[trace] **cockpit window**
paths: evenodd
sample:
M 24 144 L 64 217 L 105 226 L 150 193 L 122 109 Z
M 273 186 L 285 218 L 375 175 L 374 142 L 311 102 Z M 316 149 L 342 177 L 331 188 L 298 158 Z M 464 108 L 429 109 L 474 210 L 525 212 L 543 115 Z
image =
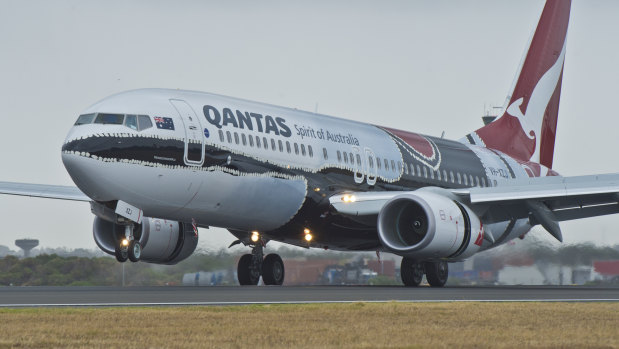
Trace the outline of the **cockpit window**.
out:
M 129 128 L 134 130 L 138 130 L 138 123 L 137 116 L 135 115 L 126 115 L 125 120 L 125 126 L 129 127 Z
M 122 114 L 118 114 L 98 113 L 96 117 L 94 123 L 97 124 L 113 124 L 122 125 L 124 120 L 124 115 Z
M 88 124 L 92 123 L 95 116 L 94 112 L 90 114 L 86 114 L 80 115 L 74 125 L 79 125 Z
M 151 120 L 149 116 L 145 115 L 140 115 L 138 116 L 139 122 L 139 131 L 140 131 L 153 127 L 152 121 Z
M 79 116 L 78 119 L 74 125 L 82 125 L 94 123 L 98 124 L 123 125 L 133 130 L 140 131 L 153 127 L 153 123 L 148 115 L 122 114 L 100 113 L 93 113 L 89 114 L 84 114 Z

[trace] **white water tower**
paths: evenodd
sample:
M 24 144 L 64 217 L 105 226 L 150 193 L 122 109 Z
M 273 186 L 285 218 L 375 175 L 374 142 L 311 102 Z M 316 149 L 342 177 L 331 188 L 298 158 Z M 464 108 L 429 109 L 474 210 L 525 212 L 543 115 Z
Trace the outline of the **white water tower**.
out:
M 19 239 L 15 241 L 15 245 L 22 249 L 24 252 L 24 258 L 28 258 L 30 255 L 30 251 L 34 248 L 39 245 L 39 240 L 35 239 Z

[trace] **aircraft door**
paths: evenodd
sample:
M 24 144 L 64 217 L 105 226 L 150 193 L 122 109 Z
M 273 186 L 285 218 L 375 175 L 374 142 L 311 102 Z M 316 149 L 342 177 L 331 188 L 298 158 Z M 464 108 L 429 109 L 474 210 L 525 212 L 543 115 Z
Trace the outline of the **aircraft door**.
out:
M 377 180 L 377 166 L 375 162 L 376 161 L 376 157 L 371 149 L 366 147 L 365 150 L 365 156 L 367 176 L 367 180 L 366 180 L 368 185 L 375 185 Z
M 352 147 L 354 158 L 349 159 L 352 163 L 354 170 L 355 168 L 354 177 L 355 183 L 359 184 L 363 183 L 365 179 L 364 168 L 364 161 L 362 161 L 362 157 L 360 148 L 356 146 Z
M 204 137 L 202 133 L 202 128 L 199 119 L 189 104 L 182 100 L 176 99 L 170 99 L 171 103 L 177 111 L 184 125 L 185 135 L 185 146 L 184 159 L 186 164 L 189 165 L 202 166 L 204 159 Z

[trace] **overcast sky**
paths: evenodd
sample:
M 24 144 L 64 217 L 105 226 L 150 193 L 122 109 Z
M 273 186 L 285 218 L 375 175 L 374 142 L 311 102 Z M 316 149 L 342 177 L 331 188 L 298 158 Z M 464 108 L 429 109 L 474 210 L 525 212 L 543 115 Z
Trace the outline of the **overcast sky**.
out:
M 480 126 L 484 105 L 502 105 L 528 39 L 537 22 L 544 3 L 539 0 L 513 1 L 230 1 L 14 1 L 0 0 L 0 149 L 1 162 L 0 181 L 73 185 L 60 160 L 60 150 L 67 132 L 83 109 L 109 95 L 134 88 L 157 87 L 200 90 L 313 111 L 317 104 L 321 113 L 433 135 L 457 139 Z M 563 82 L 554 169 L 565 176 L 619 172 L 619 111 L 612 106 L 619 91 L 619 0 L 575 0 L 572 7 Z M 93 217 L 88 204 L 54 200 L 0 196 L 0 244 L 14 248 L 14 239 L 26 237 L 38 238 L 45 247 L 95 248 L 91 230 Z M 619 215 L 562 223 L 565 243 L 590 242 L 607 245 L 619 243 Z M 201 248 L 220 248 L 234 239 L 221 229 L 201 230 Z

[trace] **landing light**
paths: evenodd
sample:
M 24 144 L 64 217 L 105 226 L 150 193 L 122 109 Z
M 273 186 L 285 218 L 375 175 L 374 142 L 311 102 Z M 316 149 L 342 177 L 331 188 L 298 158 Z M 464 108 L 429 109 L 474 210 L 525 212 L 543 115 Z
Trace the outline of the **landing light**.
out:
M 121 241 L 121 245 L 123 246 L 127 246 L 129 245 L 129 241 L 128 239 L 124 239 Z
M 252 231 L 252 233 L 251 238 L 252 242 L 258 242 L 260 238 L 260 236 L 259 232 L 255 231 Z
M 305 239 L 307 242 L 311 242 L 311 241 L 313 238 L 312 234 L 310 233 L 306 233 L 305 235 Z
M 348 203 L 354 202 L 356 201 L 356 197 L 354 195 L 350 195 L 346 194 L 347 195 L 342 196 L 342 201 Z

